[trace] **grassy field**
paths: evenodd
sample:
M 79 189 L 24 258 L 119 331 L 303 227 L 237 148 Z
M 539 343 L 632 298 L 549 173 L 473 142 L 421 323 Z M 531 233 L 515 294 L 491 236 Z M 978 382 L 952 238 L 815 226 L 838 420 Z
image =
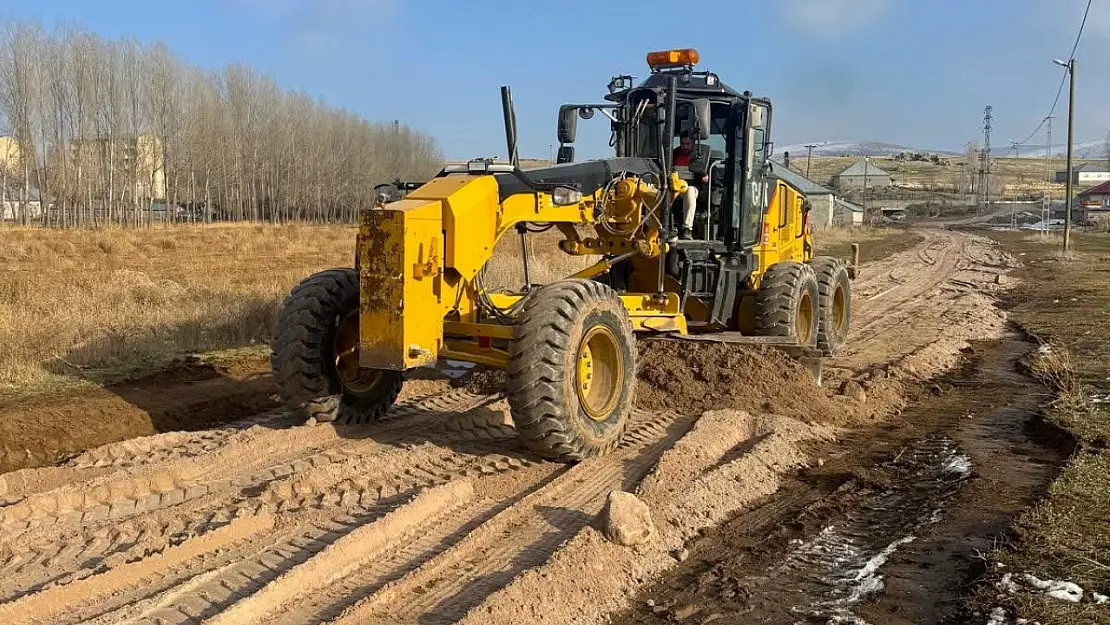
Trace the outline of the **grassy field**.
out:
M 1077 582 L 1088 594 L 1092 591 L 1110 595 L 1110 411 L 1091 401 L 1091 397 L 1110 392 L 1110 282 L 1110 235 L 1075 235 L 1071 254 L 1062 255 L 1059 236 L 1046 237 L 1013 233 L 991 233 L 1008 250 L 1019 255 L 1025 265 L 1015 274 L 1021 281 L 1006 300 L 1014 319 L 1049 347 L 1032 362 L 1032 369 L 1059 392 L 1048 413 L 1048 418 L 1075 436 L 1080 446 L 1050 490 L 1048 497 L 1017 520 L 1011 542 L 993 554 L 1005 567 L 998 574 L 1009 571 L 1017 575 L 1026 571 L 1040 578 Z M 1007 599 L 1011 614 L 1042 623 L 1110 623 L 1110 606 L 1094 606 L 1089 603 L 1071 604 L 1031 593 Z M 983 600 L 998 605 L 993 588 Z
M 860 263 L 879 260 L 909 249 L 922 240 L 921 236 L 911 231 L 900 229 L 863 226 L 852 229 L 835 229 L 820 231 L 814 234 L 816 254 L 829 255 L 847 259 L 851 258 L 851 244 L 857 242 L 860 246 Z
M 313 226 L 225 225 L 160 227 L 144 230 L 50 230 L 27 228 L 0 228 L 0 359 L 0 399 L 118 381 L 152 373 L 183 356 L 233 350 L 265 354 L 278 304 L 291 287 L 309 274 L 328 267 L 351 266 L 356 231 L 354 227 Z M 818 249 L 849 257 L 849 241 L 861 242 L 865 261 L 911 246 L 914 237 L 898 231 L 863 229 L 852 232 L 829 231 L 819 234 Z M 532 282 L 544 283 L 572 273 L 594 262 L 592 258 L 572 258 L 555 248 L 560 234 L 554 230 L 528 237 Z M 506 236 L 499 244 L 487 272 L 491 287 L 517 288 L 524 283 L 518 236 Z
M 0 233 L 0 345 L 0 394 L 9 395 L 56 389 L 80 382 L 104 383 L 157 369 L 181 354 L 255 345 L 261 349 L 268 340 L 278 303 L 292 285 L 313 271 L 333 266 L 351 266 L 354 246 L 354 228 L 294 226 L 222 225 L 125 230 L 67 231 L 4 228 Z

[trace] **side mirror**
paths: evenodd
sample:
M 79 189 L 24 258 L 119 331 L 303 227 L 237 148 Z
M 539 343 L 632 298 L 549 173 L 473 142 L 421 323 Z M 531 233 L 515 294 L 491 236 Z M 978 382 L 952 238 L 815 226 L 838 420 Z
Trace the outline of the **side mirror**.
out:
M 707 99 L 694 99 L 692 103 L 695 119 L 695 126 L 698 133 L 698 139 L 704 140 L 709 138 L 711 131 L 711 102 Z
M 574 156 L 575 150 L 573 146 L 566 145 L 564 146 L 560 146 L 557 153 L 557 164 L 571 163 L 574 162 Z
M 696 144 L 689 160 L 689 169 L 692 173 L 699 174 L 705 174 L 708 172 L 711 155 L 711 147 L 705 144 Z
M 561 105 L 559 111 L 558 134 L 558 139 L 559 143 L 574 143 L 576 138 L 577 116 L 577 107 L 573 105 Z

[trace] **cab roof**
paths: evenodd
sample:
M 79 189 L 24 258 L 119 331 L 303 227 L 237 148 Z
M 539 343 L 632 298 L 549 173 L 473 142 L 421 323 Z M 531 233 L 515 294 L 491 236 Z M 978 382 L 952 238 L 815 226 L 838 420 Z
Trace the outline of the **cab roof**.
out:
M 654 71 L 635 87 L 615 92 L 606 96 L 606 100 L 619 102 L 625 100 L 630 92 L 640 89 L 665 89 L 668 85 L 668 77 L 674 75 L 677 79 L 678 94 L 693 97 L 710 97 L 714 96 L 732 99 L 738 99 L 753 96 L 750 92 L 740 92 L 727 85 L 714 73 L 706 71 L 696 71 L 686 68 Z

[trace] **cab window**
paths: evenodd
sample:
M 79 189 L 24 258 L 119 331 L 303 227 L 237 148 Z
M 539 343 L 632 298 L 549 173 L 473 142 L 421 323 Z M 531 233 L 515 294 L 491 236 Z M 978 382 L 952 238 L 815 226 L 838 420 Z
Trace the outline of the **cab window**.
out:
M 779 209 L 779 228 L 785 228 L 788 223 L 788 219 L 789 215 L 788 210 L 788 189 L 783 185 L 778 185 Z
M 711 151 L 715 154 L 715 158 L 723 158 L 727 151 L 728 142 L 727 137 L 729 129 L 730 108 L 727 104 L 713 102 L 711 106 L 710 136 L 699 142 L 704 145 L 708 145 Z M 684 104 L 679 106 L 676 115 L 676 134 L 672 139 L 670 149 L 678 148 L 680 134 L 684 131 L 693 132 L 695 128 L 693 108 Z

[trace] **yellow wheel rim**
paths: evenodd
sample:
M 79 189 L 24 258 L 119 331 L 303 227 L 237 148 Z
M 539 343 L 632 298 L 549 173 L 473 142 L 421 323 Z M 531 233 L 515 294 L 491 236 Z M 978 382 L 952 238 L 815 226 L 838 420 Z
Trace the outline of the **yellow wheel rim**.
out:
M 619 402 L 625 374 L 621 352 L 615 335 L 607 326 L 595 326 L 587 332 L 579 348 L 576 372 L 576 385 L 579 402 L 587 416 L 596 421 L 603 421 L 608 418 Z
M 837 333 L 841 332 L 846 324 L 847 312 L 846 296 L 843 288 L 838 288 L 834 291 L 832 310 L 832 326 Z
M 809 344 L 812 338 L 813 323 L 815 316 L 812 296 L 808 291 L 804 291 L 801 296 L 796 317 L 796 334 L 798 343 L 802 345 Z
M 336 372 L 341 384 L 346 391 L 356 394 L 366 394 L 376 389 L 382 379 L 382 372 L 375 370 L 361 368 L 359 364 L 359 315 L 355 313 L 347 316 L 341 321 L 337 330 L 334 342 L 334 348 Z

